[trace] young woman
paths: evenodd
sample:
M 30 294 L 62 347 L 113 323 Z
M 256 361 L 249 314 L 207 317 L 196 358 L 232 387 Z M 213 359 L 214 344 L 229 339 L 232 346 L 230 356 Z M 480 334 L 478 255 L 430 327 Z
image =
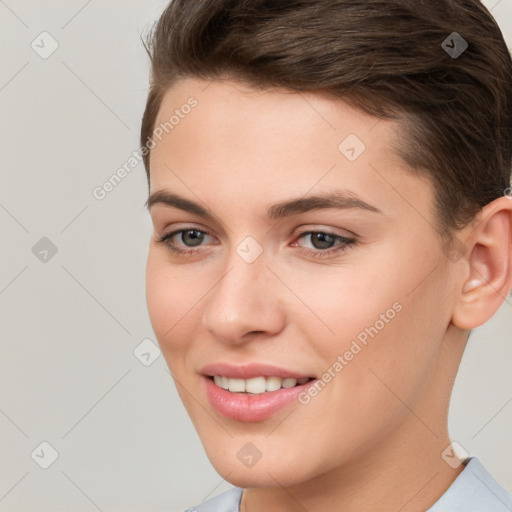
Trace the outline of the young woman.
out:
M 512 149 L 512 62 L 499 28 L 478 0 L 368 0 L 363 2 L 343 0 L 175 0 L 165 9 L 147 45 L 152 61 L 152 79 L 140 136 L 150 191 L 147 203 L 154 226 L 147 266 L 147 301 L 152 325 L 180 395 L 215 469 L 235 488 L 194 508 L 199 511 L 235 512 L 290 511 L 512 511 L 512 499 L 479 462 L 450 440 L 447 425 L 449 397 L 470 330 L 485 323 L 500 308 L 512 286 L 512 252 L 510 180 Z

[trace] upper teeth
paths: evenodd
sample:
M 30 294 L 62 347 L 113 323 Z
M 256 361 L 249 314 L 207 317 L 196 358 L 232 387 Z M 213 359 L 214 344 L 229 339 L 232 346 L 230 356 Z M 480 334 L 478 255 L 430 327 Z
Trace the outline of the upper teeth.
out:
M 220 376 L 214 375 L 214 381 L 217 386 L 232 392 L 246 392 L 255 394 L 259 394 L 268 391 L 278 391 L 281 387 L 286 388 L 290 388 L 295 386 L 298 384 L 305 384 L 310 378 L 302 378 L 298 379 L 294 378 L 266 377 L 261 376 L 248 379 L 229 378 L 224 376 Z

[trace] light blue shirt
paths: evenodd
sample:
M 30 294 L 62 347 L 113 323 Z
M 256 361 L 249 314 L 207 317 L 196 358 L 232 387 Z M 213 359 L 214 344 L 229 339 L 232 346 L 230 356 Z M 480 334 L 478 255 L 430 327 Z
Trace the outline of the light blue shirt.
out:
M 497 483 L 476 457 L 471 457 L 466 464 L 464 469 L 446 491 L 433 506 L 425 512 L 512 512 L 512 495 Z M 243 488 L 235 487 L 228 491 L 201 504 L 188 509 L 184 512 L 240 512 L 240 504 Z

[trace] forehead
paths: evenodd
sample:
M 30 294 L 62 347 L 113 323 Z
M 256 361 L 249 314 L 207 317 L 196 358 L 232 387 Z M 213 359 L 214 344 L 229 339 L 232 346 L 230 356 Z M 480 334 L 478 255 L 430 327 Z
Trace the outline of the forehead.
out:
M 428 181 L 412 174 L 394 150 L 399 138 L 400 125 L 396 121 L 380 120 L 351 107 L 339 98 L 320 92 L 298 92 L 283 88 L 259 90 L 235 81 L 185 79 L 171 88 L 164 96 L 154 129 L 163 128 L 151 155 L 151 192 L 162 188 L 177 189 L 190 195 L 190 190 L 206 192 L 224 202 L 238 201 L 246 209 L 262 201 L 266 204 L 290 196 L 300 196 L 312 192 L 325 192 L 342 187 L 378 205 L 380 209 L 390 208 L 400 215 L 406 215 L 411 206 L 404 198 L 413 196 L 416 203 L 424 199 L 425 214 L 428 210 L 431 191 Z
M 221 80 L 205 81 L 188 78 L 179 82 L 166 92 L 160 107 L 154 127 L 168 127 L 173 134 L 185 138 L 193 137 L 202 147 L 210 141 L 214 142 L 217 150 L 231 150 L 241 142 L 246 152 L 262 144 L 274 150 L 274 155 L 284 154 L 288 160 L 293 157 L 293 148 L 298 156 L 304 142 L 309 141 L 308 147 L 316 145 L 319 150 L 308 153 L 313 157 L 329 147 L 338 155 L 338 146 L 344 137 L 350 134 L 359 138 L 366 146 L 371 145 L 374 150 L 387 151 L 396 136 L 399 125 L 394 122 L 380 120 L 351 107 L 339 98 L 325 92 L 300 92 L 285 88 L 256 89 L 249 85 L 231 80 Z M 324 141 L 319 148 L 318 141 Z M 189 103 L 196 105 L 190 109 Z M 378 129 L 371 135 L 378 124 Z M 226 139 L 228 133 L 232 138 Z
M 379 120 L 347 105 L 343 100 L 327 92 L 319 91 L 312 92 L 298 91 L 280 87 L 259 89 L 242 82 L 226 79 L 218 79 L 210 81 L 188 78 L 178 82 L 166 92 L 161 103 L 155 126 L 163 125 L 171 118 L 173 113 L 179 114 L 180 110 L 188 111 L 180 116 L 181 121 L 175 124 L 174 128 L 178 128 L 187 117 L 194 118 L 200 117 L 201 122 L 211 121 L 217 123 L 219 129 L 236 126 L 242 136 L 246 134 L 239 129 L 246 127 L 255 133 L 258 128 L 264 128 L 270 134 L 273 128 L 280 128 L 284 135 L 304 130 L 308 125 L 311 129 L 320 129 L 338 133 L 348 127 L 354 132 L 367 130 L 368 126 L 373 127 Z M 198 104 L 190 110 L 185 106 L 193 98 Z M 381 135 L 392 121 L 381 122 Z M 398 125 L 392 125 L 395 130 Z

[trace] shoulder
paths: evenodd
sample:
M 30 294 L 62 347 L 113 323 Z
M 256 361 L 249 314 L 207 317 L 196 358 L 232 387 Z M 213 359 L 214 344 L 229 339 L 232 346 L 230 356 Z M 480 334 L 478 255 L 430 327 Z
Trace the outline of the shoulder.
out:
M 210 499 L 194 507 L 189 508 L 184 512 L 238 512 L 243 490 L 242 488 L 235 487 L 217 496 Z
M 448 489 L 441 497 L 427 512 L 507 512 L 512 510 L 512 495 L 505 490 L 490 474 L 476 457 L 472 457 L 467 462 L 464 469 Z

